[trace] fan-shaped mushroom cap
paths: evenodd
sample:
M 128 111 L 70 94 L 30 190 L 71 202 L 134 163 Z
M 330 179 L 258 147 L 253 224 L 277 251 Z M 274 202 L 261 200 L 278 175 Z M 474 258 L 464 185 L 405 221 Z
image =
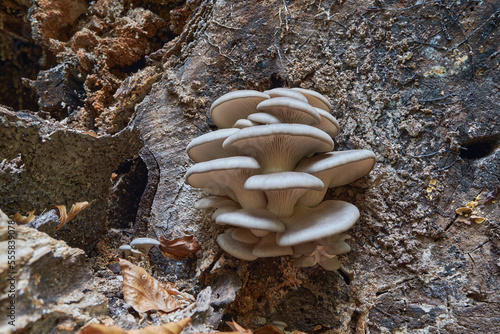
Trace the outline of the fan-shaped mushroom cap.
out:
M 316 263 L 316 258 L 313 256 L 302 256 L 294 260 L 294 266 L 297 267 L 310 267 L 314 266 L 317 262 Z
M 294 170 L 298 162 L 305 157 L 313 153 L 331 151 L 333 148 L 333 140 L 323 131 L 308 125 L 298 124 L 271 124 L 271 125 L 251 127 L 242 129 L 236 133 L 228 137 L 223 144 L 224 149 L 234 148 L 246 155 L 254 157 L 259 163 L 263 173 L 270 173 Z
M 329 134 L 332 137 L 334 137 L 339 133 L 340 129 L 338 122 L 329 112 L 324 110 L 320 108 L 315 108 L 315 109 L 321 117 L 321 121 L 319 125 L 317 127 L 322 130 Z
M 293 214 L 295 205 L 298 199 L 308 190 L 321 190 L 325 188 L 324 183 L 318 178 L 312 175 L 306 173 L 290 172 L 281 172 L 268 174 L 256 175 L 249 177 L 244 185 L 244 189 L 249 190 L 259 190 L 264 191 L 268 200 L 267 209 L 279 218 L 285 217 L 289 217 Z
M 130 244 L 131 247 L 136 249 L 147 255 L 152 247 L 161 245 L 160 244 L 158 240 L 150 238 L 135 238 Z
M 288 255 L 292 255 L 293 251 L 291 246 L 280 246 L 276 244 L 276 234 L 272 233 L 260 239 L 260 240 L 253 248 L 252 252 L 255 256 L 262 257 L 271 257 Z
M 220 196 L 210 195 L 212 196 L 207 196 L 200 199 L 195 203 L 194 207 L 197 209 L 207 209 L 212 207 L 217 208 L 218 208 L 229 205 L 233 205 L 237 206 L 238 204 L 229 198 L 224 196 Z
M 123 252 L 124 256 L 124 258 L 126 258 L 132 254 L 131 250 L 131 246 L 129 245 L 121 245 L 119 248 L 119 250 Z
M 222 144 L 226 138 L 240 130 L 235 128 L 227 128 L 207 133 L 196 138 L 189 143 L 186 150 L 190 158 L 196 162 L 200 162 L 207 161 L 220 158 L 228 157 L 234 155 L 227 151 L 222 148 Z
M 247 178 L 260 171 L 260 167 L 256 160 L 250 157 L 237 156 L 235 157 L 222 158 L 195 164 L 186 173 L 186 182 L 192 186 L 197 188 L 201 188 L 209 193 L 217 195 L 226 196 L 237 202 L 244 208 L 263 208 L 268 205 L 263 192 L 255 191 L 248 191 L 243 189 L 243 184 Z
M 249 90 L 242 90 L 228 93 L 220 97 L 212 105 L 210 111 L 213 122 L 220 128 L 231 128 L 235 122 L 240 119 L 245 119 L 248 115 L 257 111 L 256 106 L 265 99 L 270 99 L 269 95 L 257 91 Z
M 312 208 L 304 206 L 296 206 L 294 215 L 289 218 L 283 219 L 286 226 L 286 230 L 283 234 L 278 234 L 277 243 L 283 246 L 296 245 L 316 240 L 344 232 L 354 225 L 360 216 L 359 211 L 353 204 L 341 201 L 331 200 L 322 203 L 316 207 Z
M 271 213 L 264 209 L 242 209 L 217 215 L 216 222 L 218 224 L 224 224 L 251 229 L 262 230 L 276 232 L 285 232 L 285 225 Z
M 329 101 L 322 95 L 315 91 L 301 88 L 292 88 L 292 90 L 298 91 L 306 97 L 310 105 L 320 108 L 329 112 L 331 112 L 332 108 L 332 107 Z
M 259 242 L 260 238 L 254 235 L 249 229 L 243 228 L 235 228 L 235 229 L 231 231 L 231 237 L 236 240 L 245 243 L 254 244 L 258 242 Z
M 339 186 L 347 184 L 369 173 L 373 167 L 375 162 L 375 157 L 374 153 L 368 150 L 351 150 L 349 151 L 343 151 L 329 152 L 309 158 L 305 159 L 296 167 L 295 171 L 309 173 L 321 179 L 327 187 L 320 191 L 310 191 L 306 193 L 298 200 L 297 204 L 313 207 L 322 201 L 326 192 L 327 188 Z
M 264 112 L 272 115 L 279 119 L 281 123 L 296 123 L 316 126 L 316 125 L 320 124 L 321 118 L 313 106 L 307 103 L 293 98 L 283 97 L 278 97 L 262 101 L 257 107 L 260 112 Z M 254 120 L 249 117 L 249 119 Z
M 308 102 L 307 98 L 304 95 L 297 91 L 287 88 L 275 88 L 273 89 L 264 91 L 263 93 L 268 95 L 272 98 L 279 97 L 287 97 L 296 99 L 304 102 Z
M 295 245 L 293 247 L 294 254 L 296 254 L 308 256 L 312 255 L 315 250 L 316 250 L 317 246 L 314 242 L 306 242 L 308 243 L 303 243 Z
M 260 112 L 256 113 L 254 113 L 248 116 L 248 120 L 249 120 L 254 123 L 259 125 L 268 124 L 273 124 L 282 123 L 279 118 L 276 117 L 268 113 Z
M 234 123 L 233 128 L 237 128 L 240 129 L 255 126 L 262 125 L 262 124 L 255 122 L 252 121 L 248 119 L 239 119 Z
M 325 270 L 334 271 L 339 269 L 340 267 L 340 263 L 337 257 L 336 256 L 332 257 L 321 256 L 318 262 L 320 266 L 324 268 Z
M 220 247 L 227 253 L 237 258 L 244 260 L 251 261 L 257 259 L 257 256 L 253 255 L 252 250 L 255 244 L 250 244 L 241 242 L 236 240 L 231 237 L 231 232 L 227 232 L 229 233 L 224 233 L 218 236 L 216 240 Z

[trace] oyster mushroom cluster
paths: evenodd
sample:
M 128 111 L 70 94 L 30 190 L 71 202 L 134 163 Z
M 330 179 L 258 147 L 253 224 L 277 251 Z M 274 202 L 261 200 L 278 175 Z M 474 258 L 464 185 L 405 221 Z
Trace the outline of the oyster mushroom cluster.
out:
M 359 219 L 359 211 L 353 204 L 337 200 L 323 200 L 328 188 L 345 185 L 369 173 L 375 162 L 375 155 L 369 150 L 332 151 L 334 147 L 332 138 L 339 133 L 338 121 L 331 115 L 331 105 L 325 97 L 314 91 L 297 88 L 278 88 L 262 92 L 249 90 L 232 92 L 222 96 L 214 102 L 210 110 L 212 119 L 219 129 L 196 138 L 187 147 L 188 156 L 197 163 L 187 170 L 186 182 L 193 187 L 200 188 L 211 195 L 194 204 L 197 209 L 216 208 L 212 216 L 216 223 L 230 226 L 224 233 L 218 236 L 217 242 L 224 251 L 242 260 L 254 260 L 260 257 L 294 256 L 294 266 L 307 267 L 318 264 L 328 270 L 337 270 L 340 266 L 337 255 L 350 251 L 350 247 L 344 240 L 351 238 L 345 232 Z

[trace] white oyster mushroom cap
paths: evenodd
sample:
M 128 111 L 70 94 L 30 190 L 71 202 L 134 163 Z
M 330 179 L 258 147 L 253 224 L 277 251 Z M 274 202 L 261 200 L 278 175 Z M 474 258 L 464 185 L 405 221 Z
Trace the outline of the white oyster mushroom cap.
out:
M 293 98 L 283 97 L 270 98 L 272 99 L 265 100 L 258 105 L 257 108 L 260 112 L 264 112 L 272 115 L 279 119 L 281 123 L 296 123 L 316 126 L 320 124 L 321 118 L 317 111 L 308 103 Z
M 308 256 L 312 255 L 315 250 L 316 250 L 317 246 L 315 243 L 311 242 L 306 242 L 308 243 L 303 243 L 296 245 L 293 246 L 294 255 L 295 254 L 296 254 Z
M 276 244 L 276 236 L 273 232 L 260 240 L 253 248 L 252 252 L 255 256 L 262 257 L 271 257 L 288 255 L 292 255 L 293 251 L 292 247 L 288 246 L 280 246 Z
M 255 175 L 248 178 L 244 185 L 244 189 L 249 190 L 259 190 L 264 191 L 268 200 L 267 209 L 279 218 L 289 217 L 293 214 L 295 205 L 298 199 L 308 190 L 321 190 L 325 188 L 323 181 L 316 177 L 307 173 L 291 172 L 281 172 L 269 174 Z
M 262 125 L 265 124 L 274 124 L 281 123 L 280 119 L 268 113 L 260 112 L 256 113 L 254 113 L 248 116 L 248 120 L 256 124 Z
M 296 245 L 312 241 L 341 233 L 352 227 L 359 218 L 360 214 L 356 206 L 347 202 L 334 200 L 321 202 L 317 207 L 311 208 L 304 206 L 296 206 L 293 217 L 282 219 L 286 226 L 286 232 L 277 235 L 277 243 L 283 246 Z
M 146 255 L 142 252 L 136 249 L 131 248 L 131 252 L 133 257 L 137 260 L 139 260 Z
M 297 267 L 310 267 L 314 266 L 317 262 L 315 256 L 302 256 L 294 260 L 294 266 Z
M 321 179 L 328 188 L 344 185 L 364 176 L 370 172 L 375 163 L 375 157 L 374 153 L 368 150 L 351 150 L 347 151 L 343 151 L 329 152 L 302 160 L 294 171 L 307 173 L 311 174 Z M 326 188 L 320 191 L 310 191 L 306 193 L 298 200 L 297 204 L 313 207 L 320 203 L 323 199 L 327 190 Z
M 229 128 L 233 126 L 237 120 L 246 118 L 252 113 L 257 112 L 256 106 L 265 99 L 270 99 L 269 95 L 257 91 L 249 90 L 242 90 L 228 93 L 217 99 L 212 105 L 210 111 L 213 122 L 220 128 Z
M 248 119 L 239 119 L 234 123 L 233 128 L 237 128 L 240 129 L 255 126 L 262 125 L 262 124 L 255 122 L 253 122 Z
M 189 143 L 186 150 L 190 158 L 196 162 L 200 162 L 207 161 L 215 159 L 228 157 L 234 155 L 229 151 L 227 151 L 222 148 L 222 144 L 226 138 L 240 130 L 232 127 L 227 129 L 222 129 L 215 131 L 207 133 L 196 138 Z
M 243 228 L 235 228 L 235 229 L 231 231 L 231 237 L 236 240 L 245 243 L 255 244 L 255 243 L 259 242 L 260 238 L 254 235 L 249 229 Z
M 335 117 L 332 116 L 329 112 L 324 110 L 320 108 L 315 108 L 315 109 L 321 117 L 321 121 L 319 125 L 317 127 L 322 130 L 329 134 L 331 137 L 335 137 L 339 133 L 340 129 L 338 122 Z
M 147 255 L 152 247 L 161 245 L 160 244 L 158 240 L 150 238 L 135 238 L 130 244 L 131 247 L 136 249 L 140 251 L 144 254 Z
M 275 88 L 273 89 L 264 91 L 263 93 L 268 94 L 271 98 L 280 97 L 287 97 L 296 99 L 304 102 L 308 102 L 307 98 L 302 94 L 298 91 L 287 88 Z
M 250 127 L 242 129 L 236 133 L 228 137 L 223 144 L 224 149 L 235 148 L 243 154 L 253 157 L 259 162 L 263 174 L 276 172 L 289 171 L 294 170 L 298 162 L 305 157 L 314 153 L 331 151 L 334 145 L 331 137 L 323 131 L 308 125 L 298 124 L 270 124 L 272 125 Z
M 195 203 L 194 207 L 197 209 L 206 209 L 214 207 L 215 208 L 219 208 L 224 206 L 233 205 L 237 206 L 238 204 L 229 198 L 224 196 L 217 196 L 213 195 L 211 196 L 207 196 L 200 199 Z
M 263 192 L 255 191 L 248 191 L 243 189 L 243 185 L 246 179 L 252 175 L 260 172 L 260 167 L 257 161 L 250 157 L 237 156 L 235 157 L 221 158 L 196 164 L 189 168 L 186 174 L 186 182 L 193 187 L 200 188 L 211 194 L 229 197 L 240 204 L 244 208 L 262 208 L 266 207 L 267 203 Z
M 129 245 L 121 245 L 119 248 L 119 250 L 123 252 L 125 258 L 126 258 L 132 254 L 131 251 L 131 246 Z
M 276 232 L 285 232 L 285 226 L 278 218 L 268 211 L 264 209 L 241 209 L 221 214 L 217 216 L 216 221 L 217 224 L 224 224 L 251 229 L 262 230 Z
M 329 101 L 324 96 L 319 93 L 315 91 L 301 88 L 292 88 L 292 90 L 298 91 L 306 97 L 310 105 L 320 108 L 329 112 L 331 112 L 332 108 L 332 107 Z
M 258 258 L 252 252 L 254 244 L 244 243 L 236 240 L 231 237 L 231 232 L 227 232 L 218 236 L 216 240 L 220 247 L 227 253 L 237 258 L 244 260 L 251 261 Z
M 332 257 L 321 256 L 318 262 L 318 264 L 326 270 L 333 271 L 338 270 L 340 267 L 340 263 L 337 257 L 336 256 Z
M 229 205 L 219 207 L 218 209 L 214 211 L 211 218 L 216 221 L 217 217 L 222 214 L 232 212 L 241 209 L 241 206 L 240 206 L 236 204 L 227 204 Z

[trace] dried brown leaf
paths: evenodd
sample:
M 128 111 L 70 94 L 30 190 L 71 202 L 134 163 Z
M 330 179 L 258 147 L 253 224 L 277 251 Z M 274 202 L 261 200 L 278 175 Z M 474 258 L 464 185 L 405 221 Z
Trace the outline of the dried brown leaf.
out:
M 160 244 L 159 248 L 163 255 L 168 258 L 172 258 L 176 260 L 182 260 L 186 258 L 191 254 L 201 250 L 201 246 L 195 236 L 186 236 L 178 238 L 172 240 L 168 240 L 161 235 L 159 240 Z
M 127 334 L 179 334 L 188 324 L 192 319 L 188 317 L 178 321 L 165 324 L 158 326 L 148 326 L 142 329 L 128 331 Z
M 253 334 L 251 330 L 246 329 L 241 326 L 234 321 L 232 322 L 225 322 L 232 328 L 234 332 L 244 334 Z
M 60 222 L 56 229 L 56 231 L 63 227 L 67 222 L 71 220 L 84 209 L 90 205 L 91 204 L 87 201 L 83 201 L 85 202 L 78 202 L 72 205 L 71 209 L 70 209 L 69 213 L 67 213 L 65 205 L 53 205 L 52 204 L 51 209 L 57 209 Z
M 13 220 L 18 224 L 25 224 L 29 223 L 35 219 L 35 215 L 34 214 L 35 210 L 27 212 L 28 215 L 26 216 L 21 215 L 19 212 L 13 215 L 12 220 Z
M 279 330 L 279 329 L 272 325 L 266 325 L 262 327 L 256 330 L 255 329 L 255 334 L 283 334 L 283 331 Z
M 92 324 L 87 326 L 78 332 L 78 334 L 179 334 L 187 325 L 192 319 L 188 317 L 178 321 L 165 324 L 157 326 L 148 326 L 142 329 L 131 330 L 127 332 L 120 328 L 116 326 L 107 326 L 100 324 Z
M 100 324 L 90 324 L 79 331 L 77 334 L 126 334 L 126 332 L 122 329 L 116 326 L 108 326 Z
M 295 330 L 290 333 L 291 334 L 308 334 L 305 332 L 303 332 Z
M 128 261 L 120 259 L 120 266 L 123 277 L 123 288 L 124 298 L 126 302 L 139 312 L 146 312 L 150 310 L 160 310 L 164 312 L 171 312 L 179 308 L 180 306 L 177 300 L 172 297 L 162 283 L 159 282 L 150 275 L 144 269 L 134 265 Z

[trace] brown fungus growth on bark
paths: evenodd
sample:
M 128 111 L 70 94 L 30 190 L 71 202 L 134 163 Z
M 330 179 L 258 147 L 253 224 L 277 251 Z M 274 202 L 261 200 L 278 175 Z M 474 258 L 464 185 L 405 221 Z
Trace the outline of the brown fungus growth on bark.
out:
M 193 140 L 187 149 L 189 156 L 197 163 L 187 171 L 186 182 L 191 186 L 203 189 L 211 195 L 196 204 L 198 209 L 217 208 L 212 218 L 219 224 L 231 226 L 217 238 L 218 245 L 225 251 L 236 258 L 250 261 L 258 258 L 291 255 L 296 267 L 309 267 L 318 264 L 327 270 L 336 270 L 341 266 L 336 256 L 347 252 L 351 249 L 345 241 L 351 237 L 345 233 L 360 218 L 359 210 L 352 204 L 337 200 L 323 201 L 327 189 L 347 184 L 369 173 L 375 162 L 375 154 L 368 150 L 356 150 L 333 152 L 333 137 L 339 133 L 338 121 L 331 115 L 332 106 L 325 97 L 314 91 L 297 88 L 279 88 L 262 92 L 252 91 L 238 91 L 229 93 L 216 100 L 211 108 L 211 116 L 215 124 L 224 129 L 203 135 Z

